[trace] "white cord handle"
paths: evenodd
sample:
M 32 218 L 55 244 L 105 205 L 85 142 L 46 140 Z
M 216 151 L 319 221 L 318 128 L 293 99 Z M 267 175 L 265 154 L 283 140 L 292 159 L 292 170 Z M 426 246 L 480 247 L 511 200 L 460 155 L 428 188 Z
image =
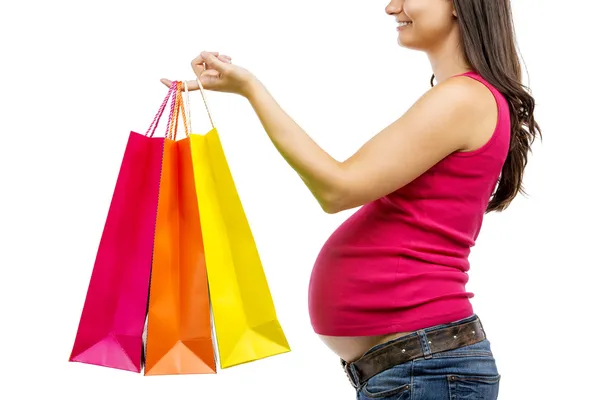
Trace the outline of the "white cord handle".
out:
M 183 81 L 184 85 L 185 93 L 185 99 L 184 99 L 186 107 L 186 113 L 190 128 L 190 132 L 193 132 L 191 126 L 191 113 L 189 96 L 189 92 L 188 88 L 187 81 Z M 199 79 L 196 79 L 199 87 L 200 92 L 202 96 L 203 100 L 212 128 L 215 129 L 215 127 L 209 107 L 207 101 L 206 96 L 204 92 L 204 89 Z
M 194 131 L 192 130 L 191 115 L 190 105 L 189 94 L 187 82 L 187 81 L 183 81 L 185 92 L 184 100 L 185 104 L 185 111 L 187 119 L 189 126 L 190 133 Z

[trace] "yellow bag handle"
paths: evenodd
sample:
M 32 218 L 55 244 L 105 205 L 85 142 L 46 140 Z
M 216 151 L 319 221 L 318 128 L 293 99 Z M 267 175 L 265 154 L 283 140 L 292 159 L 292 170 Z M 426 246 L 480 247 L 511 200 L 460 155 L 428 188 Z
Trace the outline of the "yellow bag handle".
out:
M 185 92 L 185 108 L 187 112 L 187 119 L 189 126 L 190 131 L 193 132 L 191 122 L 191 113 L 189 95 L 187 81 L 183 81 L 184 88 Z M 198 84 L 201 95 L 211 124 L 212 129 L 215 129 L 215 125 L 212 118 L 212 114 L 211 114 L 203 87 L 198 78 L 195 80 Z

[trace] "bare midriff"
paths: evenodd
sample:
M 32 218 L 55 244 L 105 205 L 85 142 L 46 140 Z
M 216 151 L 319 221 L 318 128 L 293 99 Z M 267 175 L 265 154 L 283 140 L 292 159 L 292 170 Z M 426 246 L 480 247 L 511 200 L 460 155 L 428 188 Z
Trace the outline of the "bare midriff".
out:
M 331 350 L 342 359 L 347 362 L 351 362 L 355 361 L 368 351 L 371 348 L 375 346 L 415 332 L 416 331 L 410 332 L 400 332 L 391 334 L 375 336 L 343 337 L 319 335 L 319 337 L 324 343 Z

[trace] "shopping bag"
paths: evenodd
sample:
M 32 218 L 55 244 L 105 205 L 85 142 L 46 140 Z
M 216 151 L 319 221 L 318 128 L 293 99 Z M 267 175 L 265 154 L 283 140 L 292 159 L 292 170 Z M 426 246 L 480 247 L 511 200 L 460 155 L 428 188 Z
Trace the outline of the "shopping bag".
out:
M 99 245 L 71 355 L 69 361 L 78 362 L 141 373 L 142 333 L 146 315 L 150 274 L 158 200 L 164 138 L 153 137 L 169 99 L 176 93 L 176 86 L 172 85 L 159 110 L 145 135 L 131 131 L 126 147 Z
M 203 238 L 210 295 L 220 367 L 225 368 L 291 351 L 290 347 L 278 319 L 268 284 L 254 239 L 235 185 L 216 129 L 211 116 L 204 92 L 200 86 L 202 96 L 213 128 L 206 135 L 190 134 L 195 184 Z M 186 102 L 189 100 L 186 84 Z
M 170 133 L 165 141 L 162 172 L 160 186 L 149 302 L 146 353 L 144 375 L 196 374 L 216 373 L 216 362 L 212 340 L 208 287 L 202 238 L 192 166 L 189 133 L 183 107 L 179 81 L 174 115 L 170 122 Z M 184 139 L 177 140 L 178 115 L 182 116 L 186 135 Z

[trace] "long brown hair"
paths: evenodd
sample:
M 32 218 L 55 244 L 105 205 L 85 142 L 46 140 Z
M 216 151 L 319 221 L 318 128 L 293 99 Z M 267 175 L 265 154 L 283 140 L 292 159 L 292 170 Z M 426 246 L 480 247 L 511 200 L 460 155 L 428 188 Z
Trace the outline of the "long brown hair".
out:
M 528 87 L 522 84 L 521 67 L 517 51 L 510 0 L 453 0 L 457 16 L 464 55 L 471 68 L 480 75 L 504 95 L 510 107 L 511 131 L 510 148 L 500 176 L 498 184 L 490 200 L 486 212 L 503 211 L 519 193 L 526 194 L 523 185 L 523 176 L 531 147 L 537 135 L 541 137 L 541 130 L 534 118 L 535 102 Z

